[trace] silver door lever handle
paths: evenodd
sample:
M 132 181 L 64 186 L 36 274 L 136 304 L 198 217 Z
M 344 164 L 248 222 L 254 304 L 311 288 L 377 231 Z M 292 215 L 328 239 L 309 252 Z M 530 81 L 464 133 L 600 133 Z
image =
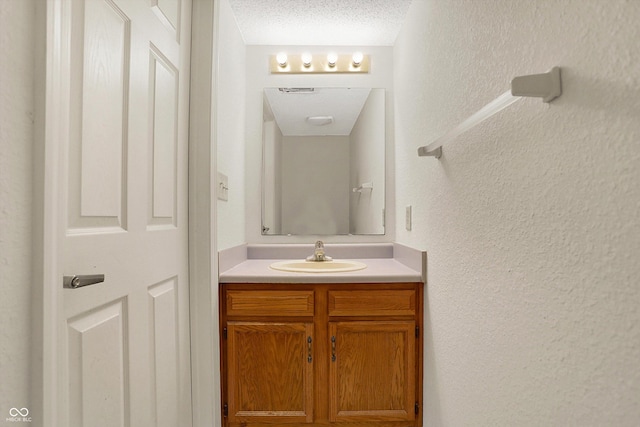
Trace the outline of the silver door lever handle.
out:
M 74 289 L 86 286 L 104 282 L 105 278 L 105 274 L 98 274 L 94 275 L 85 275 L 63 276 L 63 288 Z

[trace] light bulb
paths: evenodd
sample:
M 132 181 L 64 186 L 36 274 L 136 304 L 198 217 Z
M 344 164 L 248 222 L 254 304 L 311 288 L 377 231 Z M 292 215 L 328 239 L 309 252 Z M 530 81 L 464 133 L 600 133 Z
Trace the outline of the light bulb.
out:
M 276 59 L 280 67 L 285 67 L 287 64 L 287 54 L 283 52 L 281 52 L 277 54 Z
M 309 53 L 303 53 L 301 57 L 303 64 L 306 67 L 310 67 L 311 65 L 312 59 L 312 55 Z
M 362 52 L 355 52 L 352 56 L 353 65 L 358 68 L 361 64 L 363 60 L 364 56 Z
M 335 67 L 338 57 L 339 56 L 335 53 L 332 52 L 327 55 L 327 60 L 329 67 Z

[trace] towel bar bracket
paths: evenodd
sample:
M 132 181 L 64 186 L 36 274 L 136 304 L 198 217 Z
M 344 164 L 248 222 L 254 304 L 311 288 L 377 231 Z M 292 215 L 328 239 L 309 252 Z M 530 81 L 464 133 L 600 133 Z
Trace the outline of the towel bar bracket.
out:
M 511 83 L 511 93 L 513 96 L 534 97 L 539 97 L 543 98 L 543 102 L 548 103 L 562 94 L 561 76 L 559 67 L 553 67 L 549 72 L 541 74 L 537 74 L 515 77 Z
M 426 150 L 426 147 L 420 147 L 419 150 L 419 156 L 431 156 L 437 159 L 440 159 L 442 155 L 442 146 L 430 151 Z

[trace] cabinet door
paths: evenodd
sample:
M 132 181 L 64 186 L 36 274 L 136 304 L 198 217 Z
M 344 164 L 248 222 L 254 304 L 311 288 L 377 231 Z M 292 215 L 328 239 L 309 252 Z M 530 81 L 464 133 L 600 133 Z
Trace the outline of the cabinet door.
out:
M 229 322 L 227 326 L 228 396 L 228 422 L 233 423 L 264 422 L 281 424 L 290 423 L 312 423 L 313 416 L 313 323 Z
M 415 321 L 346 321 L 344 322 L 330 322 L 329 329 L 331 359 L 330 366 L 330 421 L 339 422 L 412 421 L 415 417 L 416 374 L 415 357 Z

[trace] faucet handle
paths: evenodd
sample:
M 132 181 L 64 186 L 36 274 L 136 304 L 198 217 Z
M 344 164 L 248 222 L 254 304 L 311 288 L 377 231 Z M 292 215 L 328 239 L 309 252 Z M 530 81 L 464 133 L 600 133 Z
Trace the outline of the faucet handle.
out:
M 333 259 L 330 257 L 325 256 L 324 249 L 324 245 L 323 241 L 319 240 L 315 242 L 315 248 L 313 256 L 307 257 L 308 262 L 309 261 L 329 261 Z

